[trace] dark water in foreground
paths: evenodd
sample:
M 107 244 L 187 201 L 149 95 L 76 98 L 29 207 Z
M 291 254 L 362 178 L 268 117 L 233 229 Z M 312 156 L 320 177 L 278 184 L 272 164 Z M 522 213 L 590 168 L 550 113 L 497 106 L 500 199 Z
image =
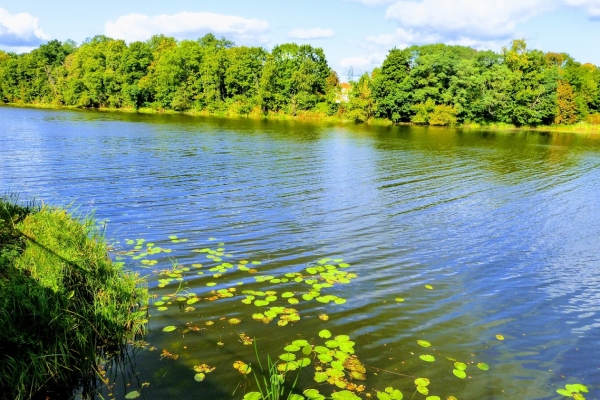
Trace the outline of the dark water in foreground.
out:
M 244 385 L 252 386 L 231 366 L 235 360 L 254 361 L 254 347 L 241 344 L 240 333 L 257 338 L 259 351 L 277 358 L 286 344 L 301 338 L 317 344 L 321 328 L 351 337 L 358 358 L 367 366 L 364 397 L 392 385 L 411 399 L 415 377 L 429 377 L 431 395 L 464 399 L 560 399 L 555 390 L 569 383 L 583 383 L 591 389 L 586 399 L 600 399 L 600 137 L 567 134 L 507 133 L 402 127 L 327 126 L 296 123 L 0 108 L 0 188 L 58 205 L 72 204 L 79 214 L 94 211 L 119 251 L 133 248 L 125 240 L 142 238 L 172 252 L 146 256 L 158 263 L 152 266 L 126 256 L 128 266 L 148 276 L 149 286 L 157 301 L 168 294 L 195 294 L 202 299 L 186 312 L 174 299 L 164 312 L 151 305 L 149 347 L 140 351 L 110 393 L 120 398 L 132 390 L 141 390 L 145 399 L 243 398 Z M 309 286 L 304 282 L 256 282 L 257 277 L 269 275 L 279 278 L 313 267 L 323 258 L 342 258 L 356 278 L 320 291 L 347 300 L 345 305 L 302 300 Z M 275 305 L 296 308 L 302 318 L 283 327 L 252 320 L 252 315 Z M 278 300 L 265 308 L 243 304 L 243 290 L 277 291 Z M 219 264 L 192 250 L 224 248 L 223 261 L 235 266 L 216 278 L 209 269 Z M 179 263 L 177 279 L 160 289 L 155 272 L 169 268 Z M 202 363 L 218 367 L 201 382 L 195 382 L 193 366 Z M 301 387 L 314 386 L 326 394 L 332 387 L 315 383 L 308 372 L 300 376 Z M 453 360 L 469 363 L 465 380 L 453 376 Z M 233 297 L 210 301 L 211 291 L 236 287 Z M 254 274 L 238 270 L 239 260 L 260 261 Z M 290 290 L 301 302 L 291 307 L 280 294 Z M 418 356 L 432 354 L 437 360 L 429 364 Z M 490 371 L 480 371 L 475 364 L 487 362 Z M 428 340 L 433 347 L 419 347 L 417 340 Z M 177 327 L 172 333 L 161 331 L 167 324 Z M 163 349 L 179 358 L 160 357 Z M 242 319 L 238 325 L 228 323 L 232 317 Z M 172 242 L 171 234 L 188 241 Z M 329 321 L 319 319 L 318 314 L 328 314 Z

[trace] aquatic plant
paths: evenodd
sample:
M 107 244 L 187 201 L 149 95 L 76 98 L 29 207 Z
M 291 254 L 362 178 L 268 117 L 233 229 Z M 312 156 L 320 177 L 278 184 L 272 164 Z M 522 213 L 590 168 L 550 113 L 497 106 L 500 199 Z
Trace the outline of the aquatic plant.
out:
M 261 374 L 262 380 L 260 380 L 256 372 L 256 369 L 252 370 L 251 366 L 241 361 L 234 362 L 234 368 L 238 369 L 244 375 L 252 372 L 257 386 L 258 391 L 247 392 L 244 396 L 244 400 L 278 400 L 284 398 L 288 400 L 303 400 L 303 396 L 293 393 L 298 380 L 300 369 L 310 365 L 311 361 L 307 358 L 297 361 L 295 355 L 289 352 L 280 355 L 278 358 L 284 362 L 278 362 L 271 359 L 270 355 L 267 355 L 267 366 L 265 369 L 261 362 L 256 341 L 255 340 L 254 345 L 256 358 Z M 287 372 L 298 370 L 295 378 L 287 391 L 287 396 L 285 396 L 286 390 L 286 382 Z M 310 345 L 308 350 L 303 352 L 307 355 L 311 352 Z
M 585 400 L 583 393 L 588 393 L 588 387 L 582 384 L 566 384 L 564 389 L 559 389 L 555 391 L 562 396 L 571 397 L 577 400 Z
M 207 261 L 192 260 L 189 268 L 171 260 L 171 268 L 156 270 L 159 294 L 155 295 L 154 305 L 158 311 L 168 311 L 170 306 L 178 305 L 181 311 L 200 301 L 214 301 L 235 297 L 245 306 L 252 309 L 248 313 L 252 321 L 268 324 L 274 321 L 282 327 L 302 321 L 301 311 L 306 303 L 316 302 L 334 307 L 344 305 L 347 299 L 325 292 L 330 288 L 350 284 L 357 276 L 342 258 L 322 258 L 301 268 L 278 275 L 260 271 L 261 262 L 233 256 L 222 242 L 209 247 L 193 249 L 192 253 L 205 257 Z M 233 361 L 233 367 L 244 376 L 254 375 L 255 390 L 245 393 L 244 399 L 312 399 L 319 400 L 327 398 L 346 400 L 359 399 L 362 394 L 370 397 L 374 394 L 381 400 L 399 400 L 404 398 L 402 390 L 409 389 L 414 381 L 413 396 L 420 394 L 427 400 L 435 400 L 441 398 L 431 393 L 430 380 L 424 377 L 396 374 L 409 378 L 398 388 L 389 386 L 380 391 L 375 388 L 367 389 L 367 368 L 355 353 L 356 343 L 346 334 L 334 334 L 328 329 L 320 329 L 317 339 L 295 339 L 284 347 L 284 352 L 273 358 L 267 353 L 267 363 L 261 365 L 256 341 L 242 332 L 235 332 L 239 342 L 246 346 L 254 344 L 258 367 L 240 359 Z M 469 365 L 477 365 L 476 371 L 489 371 L 488 363 L 472 361 L 466 363 L 439 352 L 429 340 L 419 339 L 415 341 L 420 349 L 427 349 L 427 353 L 415 355 L 415 360 L 406 360 L 418 365 L 422 373 L 430 366 L 450 363 L 449 374 L 452 378 L 466 379 Z M 316 385 L 329 385 L 330 389 L 307 388 L 302 391 L 296 387 L 300 370 L 309 373 Z M 243 314 L 221 316 L 222 329 L 249 321 Z M 195 328 L 188 322 L 186 328 L 170 325 L 162 328 L 166 335 L 176 331 L 183 334 Z M 236 286 L 249 285 L 247 278 L 237 282 L 232 282 L 240 273 L 252 276 L 256 284 L 246 290 L 238 290 Z M 206 287 L 203 295 L 194 293 L 189 283 L 196 275 L 205 275 L 195 283 L 201 288 Z M 142 246 L 138 251 L 144 250 L 149 245 L 142 239 L 130 240 L 130 245 Z M 317 317 L 322 321 L 328 321 L 330 316 L 321 312 Z M 194 378 L 201 383 L 206 377 L 205 373 L 200 376 L 196 374 Z M 403 303 L 406 299 L 392 296 L 396 303 Z M 434 285 L 424 285 L 423 290 L 434 290 Z M 379 372 L 396 373 L 383 369 L 372 367 Z M 145 251 L 141 254 L 144 260 L 151 256 Z M 259 285 L 269 285 L 269 290 L 262 289 Z M 205 321 L 206 326 L 212 326 L 214 321 Z M 216 347 L 225 346 L 220 340 Z

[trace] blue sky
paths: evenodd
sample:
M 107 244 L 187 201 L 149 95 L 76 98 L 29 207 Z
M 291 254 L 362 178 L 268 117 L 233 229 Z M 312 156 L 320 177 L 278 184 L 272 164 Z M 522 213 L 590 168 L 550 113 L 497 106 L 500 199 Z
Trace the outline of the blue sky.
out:
M 324 49 L 330 65 L 346 80 L 351 66 L 355 77 L 380 65 L 390 48 L 403 48 L 410 45 L 442 42 L 498 51 L 516 38 L 525 38 L 530 48 L 569 53 L 579 61 L 600 65 L 600 0 L 300 0 L 170 0 L 166 1 L 104 0 L 99 2 L 54 0 L 30 0 L 10 1 L 0 0 L 0 49 L 19 52 L 27 51 L 50 39 L 83 41 L 87 37 L 103 34 L 128 41 L 144 40 L 153 34 L 161 33 L 181 39 L 195 39 L 209 32 L 226 37 L 241 45 L 262 46 L 269 49 L 277 44 L 289 42 L 307 43 Z

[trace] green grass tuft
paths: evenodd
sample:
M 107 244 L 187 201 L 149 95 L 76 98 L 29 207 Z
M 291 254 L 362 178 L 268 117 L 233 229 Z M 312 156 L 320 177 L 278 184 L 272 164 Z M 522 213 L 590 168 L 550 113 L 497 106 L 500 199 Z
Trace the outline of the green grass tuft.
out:
M 60 396 L 68 396 L 83 385 L 93 381 L 99 358 L 119 349 L 130 339 L 145 333 L 146 312 L 147 290 L 136 274 L 126 273 L 121 264 L 110 261 L 106 242 L 91 219 L 79 221 L 64 210 L 49 207 L 19 206 L 14 199 L 0 197 L 0 322 L 0 379 L 1 399 L 27 399 L 63 391 Z

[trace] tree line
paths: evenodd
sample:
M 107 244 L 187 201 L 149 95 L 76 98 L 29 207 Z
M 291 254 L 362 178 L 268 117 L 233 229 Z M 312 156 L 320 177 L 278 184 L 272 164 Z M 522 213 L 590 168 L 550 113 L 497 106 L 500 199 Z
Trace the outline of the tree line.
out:
M 146 41 L 128 43 L 100 35 L 85 41 L 79 46 L 73 41 L 51 41 L 28 53 L 18 55 L 0 51 L 0 101 L 7 103 L 41 104 L 95 108 L 150 108 L 158 110 L 222 112 L 243 115 L 276 113 L 290 115 L 308 114 L 335 116 L 360 122 L 382 117 L 395 123 L 406 122 L 435 125 L 505 123 L 517 125 L 571 124 L 580 121 L 600 122 L 600 69 L 594 65 L 579 63 L 567 54 L 528 49 L 525 40 L 516 40 L 501 52 L 479 51 L 468 47 L 431 44 L 391 50 L 381 66 L 353 81 L 348 94 L 343 92 L 338 75 L 330 67 L 322 49 L 293 43 L 275 46 L 270 52 L 260 47 L 235 46 L 234 42 L 208 34 L 199 39 L 178 41 L 160 34 Z

